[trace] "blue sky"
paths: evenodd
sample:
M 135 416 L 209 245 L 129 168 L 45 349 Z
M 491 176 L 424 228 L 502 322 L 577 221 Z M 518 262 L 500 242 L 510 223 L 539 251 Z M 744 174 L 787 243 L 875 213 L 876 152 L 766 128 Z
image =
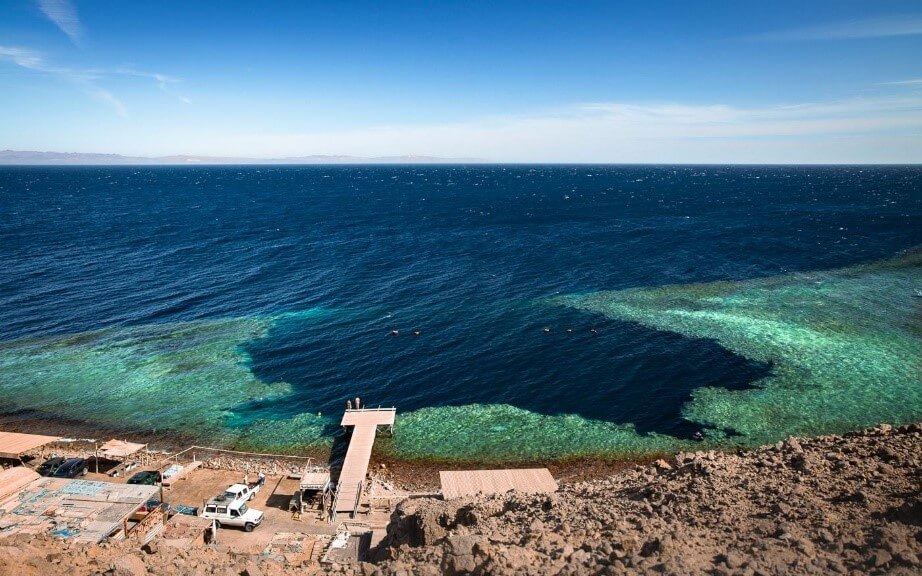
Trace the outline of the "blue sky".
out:
M 922 162 L 922 3 L 917 1 L 701 2 L 338 2 L 127 2 L 64 0 L 7 0 L 0 5 L 0 149 L 108 152 L 135 155 L 193 154 L 274 157 L 320 154 L 379 155 L 417 154 L 510 161 L 559 162 Z

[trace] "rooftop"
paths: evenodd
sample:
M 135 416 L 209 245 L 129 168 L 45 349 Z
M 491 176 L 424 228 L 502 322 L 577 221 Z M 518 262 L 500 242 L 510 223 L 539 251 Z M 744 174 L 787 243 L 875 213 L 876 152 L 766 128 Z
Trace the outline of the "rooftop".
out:
M 23 454 L 59 439 L 59 437 L 30 434 L 7 432 L 0 431 L 0 458 L 4 458 L 17 459 Z
M 114 458 L 125 458 L 133 454 L 146 447 L 146 444 L 142 444 L 113 439 L 99 447 L 99 452 L 104 456 Z
M 91 481 L 39 477 L 0 501 L 0 537 L 21 533 L 51 533 L 58 536 L 86 542 L 98 542 L 122 528 L 122 522 L 131 515 L 143 504 L 157 495 L 160 488 L 153 486 L 131 485 Z
M 330 470 L 324 467 L 308 464 L 301 473 L 300 486 L 301 490 L 314 489 L 323 489 L 329 482 L 331 477 Z

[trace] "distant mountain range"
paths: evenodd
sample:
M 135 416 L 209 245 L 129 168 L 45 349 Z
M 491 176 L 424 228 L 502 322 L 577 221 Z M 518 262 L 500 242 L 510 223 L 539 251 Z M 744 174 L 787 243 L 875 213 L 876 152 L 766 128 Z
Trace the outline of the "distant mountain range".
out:
M 2 150 L 0 154 L 0 165 L 159 165 L 220 165 L 261 164 L 419 164 L 458 163 L 483 163 L 488 161 L 483 159 L 471 158 L 447 158 L 414 155 L 369 157 L 326 155 L 317 155 L 264 159 L 256 158 L 181 155 L 154 157 L 126 156 L 117 154 L 26 151 Z

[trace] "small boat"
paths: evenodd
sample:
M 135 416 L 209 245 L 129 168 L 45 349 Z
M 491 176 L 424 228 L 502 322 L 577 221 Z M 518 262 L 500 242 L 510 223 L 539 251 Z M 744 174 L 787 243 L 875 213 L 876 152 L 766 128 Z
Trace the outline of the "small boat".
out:
M 391 335 L 394 336 L 398 336 L 399 334 L 399 330 L 395 329 L 394 328 L 391 332 Z

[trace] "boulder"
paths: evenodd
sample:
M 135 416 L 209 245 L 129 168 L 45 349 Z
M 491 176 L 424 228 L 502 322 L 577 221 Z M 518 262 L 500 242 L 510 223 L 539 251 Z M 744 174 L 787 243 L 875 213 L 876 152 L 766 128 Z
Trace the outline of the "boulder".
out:
M 147 576 L 147 569 L 144 562 L 138 556 L 127 554 L 119 557 L 112 564 L 111 571 L 113 576 Z
M 471 536 L 451 536 L 446 539 L 445 548 L 445 554 L 443 558 L 442 568 L 444 573 L 450 576 L 456 575 L 467 574 L 474 571 L 476 567 L 476 562 L 474 558 L 474 548 L 478 541 L 477 539 Z

